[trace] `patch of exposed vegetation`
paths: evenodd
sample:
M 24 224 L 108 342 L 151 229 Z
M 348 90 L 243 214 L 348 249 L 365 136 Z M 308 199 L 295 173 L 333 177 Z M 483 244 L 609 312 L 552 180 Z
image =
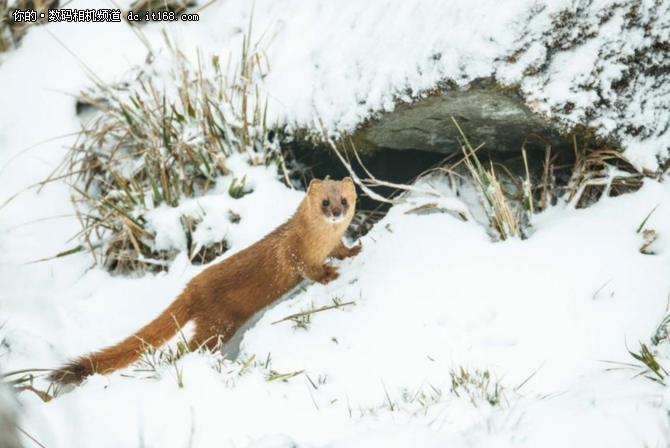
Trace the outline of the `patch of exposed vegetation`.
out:
M 476 405 L 480 402 L 484 401 L 488 403 L 492 406 L 498 406 L 506 402 L 505 394 L 505 389 L 498 381 L 493 379 L 491 373 L 487 370 L 482 371 L 478 370 L 470 371 L 465 368 L 461 367 L 457 370 L 450 371 L 451 381 L 451 391 L 458 396 L 467 396 Z
M 650 380 L 665 386 L 667 377 L 670 375 L 659 360 L 659 356 L 660 346 L 667 343 L 670 339 L 670 316 L 666 309 L 666 314 L 655 330 L 650 340 L 651 346 L 640 341 L 638 351 L 628 349 L 628 352 L 635 361 L 634 363 L 606 361 L 617 366 L 608 370 L 631 370 L 635 372 L 635 377 L 642 377 Z
M 277 138 L 273 139 L 266 120 L 267 101 L 255 86 L 254 80 L 265 75 L 267 67 L 262 51 L 245 39 L 241 61 L 236 67 L 223 68 L 217 55 L 205 62 L 201 57 L 194 66 L 166 37 L 170 53 L 171 71 L 160 79 L 154 60 L 132 72 L 132 82 L 108 86 L 96 79 L 94 87 L 82 93 L 81 103 L 93 106 L 99 112 L 85 124 L 75 145 L 61 168 L 73 178 L 74 198 L 82 228 L 80 250 L 90 250 L 98 263 L 117 273 L 164 270 L 179 250 L 162 250 L 156 247 L 154 233 L 146 214 L 158 207 L 178 207 L 183 201 L 205 195 L 223 176 L 231 174 L 225 160 L 234 154 L 243 154 L 251 165 L 283 164 Z M 225 241 L 212 241 L 203 247 L 194 241 L 193 235 L 204 217 L 205 210 L 197 215 L 182 215 L 182 224 L 190 259 L 197 263 L 209 262 L 228 248 Z M 251 192 L 244 178 L 234 177 L 227 191 L 232 198 L 239 198 Z
M 333 150 L 359 187 L 372 199 L 381 202 L 379 206 L 354 222 L 357 234 L 363 234 L 384 216 L 382 205 L 404 203 L 410 195 L 425 197 L 432 201 L 408 211 L 430 210 L 450 214 L 464 220 L 468 219 L 463 210 L 439 204 L 440 193 L 430 187 L 431 179 L 446 177 L 457 195 L 462 184 L 474 186 L 489 222 L 492 237 L 497 240 L 506 240 L 510 238 L 528 238 L 532 233 L 533 216 L 560 202 L 575 208 L 585 208 L 594 204 L 602 197 L 612 197 L 636 191 L 642 186 L 645 178 L 657 179 L 662 172 L 639 171 L 623 154 L 620 150 L 602 146 L 590 147 L 595 141 L 591 134 L 579 138 L 573 133 L 574 160 L 572 164 L 558 164 L 559 156 L 553 152 L 551 144 L 539 135 L 530 133 L 520 147 L 523 174 L 500 163 L 489 160 L 485 162 L 478 152 L 484 144 L 472 145 L 457 121 L 451 118 L 461 137 L 462 158 L 458 158 L 453 154 L 446 157 L 439 163 L 417 175 L 408 184 L 397 184 L 377 179 L 364 165 L 353 142 L 329 142 Z M 532 141 L 540 142 L 544 147 L 541 169 L 530 169 L 527 145 Z M 657 235 L 648 229 L 643 235 L 646 239 L 641 249 L 642 253 L 652 253 L 650 248 Z M 394 188 L 390 197 L 384 197 L 374 192 L 377 187 Z M 351 154 L 365 172 L 366 177 L 357 175 L 350 157 Z

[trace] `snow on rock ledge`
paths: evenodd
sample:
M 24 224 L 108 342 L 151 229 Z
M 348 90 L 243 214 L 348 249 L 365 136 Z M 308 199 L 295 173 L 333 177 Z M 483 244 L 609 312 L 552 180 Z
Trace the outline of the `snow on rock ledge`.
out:
M 622 3 L 614 0 L 524 0 L 503 3 L 493 0 L 474 0 L 468 3 L 408 1 L 396 2 L 382 0 L 329 2 L 324 0 L 257 0 L 253 14 L 254 40 L 264 33 L 260 46 L 268 56 L 271 69 L 263 81 L 265 90 L 272 96 L 272 115 L 291 126 L 321 131 L 321 123 L 330 133 L 351 132 L 378 113 L 393 110 L 398 102 L 413 102 L 450 79 L 461 87 L 479 78 L 493 77 L 503 85 L 518 86 L 531 110 L 546 115 L 565 131 L 578 124 L 596 129 L 600 136 L 614 136 L 626 149 L 626 154 L 638 167 L 657 168 L 659 159 L 666 160 L 670 143 L 670 1 L 640 0 Z M 211 7 L 198 25 L 189 24 L 194 43 L 205 22 L 210 24 L 213 48 L 220 52 L 224 46 L 236 53 L 251 16 L 251 7 L 246 1 L 229 1 Z
M 518 155 L 525 138 L 531 133 L 538 134 L 551 143 L 553 149 L 573 151 L 571 143 L 560 135 L 556 125 L 530 109 L 516 89 L 502 89 L 492 78 L 477 79 L 466 86 L 453 88 L 418 101 L 400 104 L 393 112 L 381 114 L 378 118 L 368 121 L 354 133 L 354 140 L 358 148 L 364 150 L 368 148 L 411 149 L 443 153 L 460 152 L 462 139 L 458 130 L 451 120 L 452 115 L 473 144 L 485 143 L 487 149 L 495 151 L 515 151 Z
M 576 0 L 561 8 L 554 8 L 538 2 L 521 22 L 527 23 L 515 44 L 518 48 L 497 71 L 498 78 L 504 82 L 519 83 L 529 102 L 539 111 L 554 117 L 567 128 L 580 123 L 596 128 L 601 135 L 613 135 L 627 148 L 626 155 L 635 165 L 652 169 L 657 166 L 657 157 L 666 160 L 670 149 L 670 2 L 659 0 L 639 0 L 621 3 L 613 1 Z

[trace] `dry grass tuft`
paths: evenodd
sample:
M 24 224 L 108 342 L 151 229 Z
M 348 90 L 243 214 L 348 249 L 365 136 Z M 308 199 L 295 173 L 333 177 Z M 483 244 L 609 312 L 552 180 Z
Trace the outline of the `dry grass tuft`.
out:
M 521 213 L 520 209 L 514 212 L 496 175 L 492 163 L 489 171 L 485 170 L 470 143 L 453 116 L 452 121 L 459 131 L 464 141 L 462 148 L 464 156 L 464 163 L 476 186 L 481 200 L 492 227 L 497 231 L 502 240 L 523 236 L 521 225 Z M 529 197 L 522 204 L 528 204 L 528 211 L 532 212 L 532 202 Z M 526 188 L 530 192 L 530 187 Z
M 133 364 L 134 372 L 139 374 L 146 378 L 152 378 L 157 379 L 161 378 L 161 372 L 167 368 L 173 368 L 175 372 L 178 385 L 180 388 L 184 388 L 183 369 L 180 362 L 186 355 L 191 353 L 188 341 L 181 330 L 178 335 L 178 340 L 175 346 L 167 344 L 160 347 L 155 347 L 148 345 L 144 346 L 139 359 Z M 205 347 L 200 347 L 199 352 L 206 353 Z
M 574 135 L 575 161 L 573 166 L 555 167 L 556 155 L 552 156 L 552 146 L 538 134 L 530 134 L 524 141 L 521 148 L 525 169 L 525 180 L 514 175 L 504 166 L 499 164 L 510 183 L 514 184 L 516 194 L 511 193 L 503 187 L 496 174 L 492 163 L 489 171 L 483 168 L 470 144 L 455 120 L 452 120 L 459 130 L 464 141 L 463 149 L 465 164 L 477 188 L 492 226 L 503 240 L 513 237 L 525 238 L 529 235 L 533 214 L 545 210 L 560 200 L 577 208 L 584 208 L 596 203 L 601 196 L 615 196 L 635 191 L 641 187 L 645 177 L 656 177 L 658 173 L 640 172 L 625 158 L 620 150 L 605 148 L 579 148 Z M 545 158 L 541 177 L 532 179 L 528 165 L 526 150 L 526 144 L 531 137 L 545 144 Z M 570 170 L 570 174 L 561 178 L 567 180 L 560 184 L 556 172 L 562 170 Z M 517 209 L 513 211 L 512 203 L 519 203 Z
M 599 149 L 579 148 L 574 138 L 575 160 L 570 180 L 566 186 L 562 188 L 566 195 L 566 202 L 577 208 L 585 208 L 596 202 L 600 197 L 615 196 L 638 190 L 642 185 L 645 177 L 655 177 L 658 173 L 648 172 L 640 172 L 623 155 L 621 151 L 614 149 Z
M 166 36 L 173 64 L 171 72 L 164 76 L 165 85 L 158 87 L 154 72 L 160 69 L 150 62 L 144 69 L 134 71 L 132 83 L 113 85 L 96 82 L 94 88 L 83 93 L 81 101 L 94 107 L 100 112 L 84 126 L 75 145 L 61 168 L 74 182 L 74 200 L 80 217 L 82 245 L 95 255 L 96 261 L 116 273 L 165 269 L 177 251 L 158 251 L 154 244 L 154 235 L 146 218 L 146 212 L 161 206 L 177 207 L 183 200 L 206 194 L 221 176 L 230 174 L 225 161 L 231 154 L 246 154 L 250 164 L 283 164 L 277 139 L 270 139 L 266 118 L 267 105 L 254 81 L 267 73 L 268 67 L 262 51 L 245 39 L 241 61 L 236 67 L 223 68 L 217 55 L 205 62 L 199 54 L 197 64 L 191 64 Z M 225 241 L 215 242 L 211 247 L 197 248 L 191 237 L 203 217 L 183 215 L 182 222 L 191 259 L 204 264 L 227 249 Z M 249 192 L 243 179 L 234 179 L 229 189 L 230 196 L 237 198 Z

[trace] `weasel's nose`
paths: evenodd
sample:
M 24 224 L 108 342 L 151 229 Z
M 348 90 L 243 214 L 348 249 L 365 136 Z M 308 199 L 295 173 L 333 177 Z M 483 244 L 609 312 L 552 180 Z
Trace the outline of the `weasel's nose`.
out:
M 340 208 L 336 208 L 332 210 L 332 212 L 333 216 L 338 217 L 341 215 L 341 210 Z

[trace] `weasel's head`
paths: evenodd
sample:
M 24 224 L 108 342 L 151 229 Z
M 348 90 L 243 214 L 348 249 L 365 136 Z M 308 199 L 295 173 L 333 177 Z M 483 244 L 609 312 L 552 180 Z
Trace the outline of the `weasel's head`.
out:
M 355 210 L 356 194 L 354 183 L 349 176 L 340 181 L 314 179 L 310 183 L 308 190 L 308 200 L 310 203 L 310 209 L 315 211 L 322 216 L 325 221 L 331 224 L 337 224 L 345 222 L 349 222 L 352 218 Z

